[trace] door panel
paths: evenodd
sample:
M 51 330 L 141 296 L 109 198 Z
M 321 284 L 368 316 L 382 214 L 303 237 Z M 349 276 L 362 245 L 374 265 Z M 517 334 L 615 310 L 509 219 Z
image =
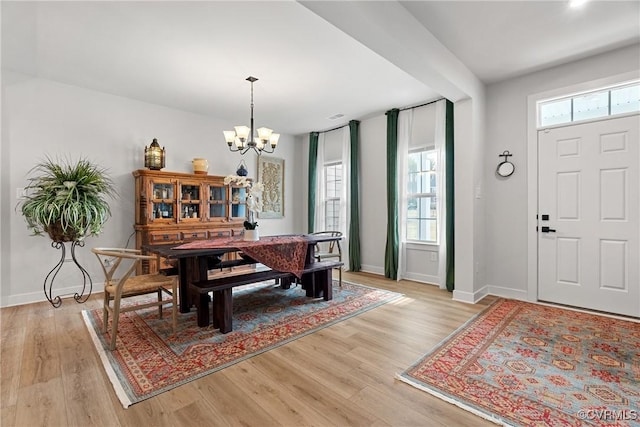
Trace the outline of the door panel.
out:
M 539 167 L 539 216 L 549 214 L 549 221 L 539 221 L 538 245 L 538 298 L 542 300 L 625 315 L 640 316 L 640 279 L 639 275 L 640 253 L 639 249 L 640 237 L 640 161 L 639 138 L 640 116 L 635 115 L 540 131 L 538 135 Z

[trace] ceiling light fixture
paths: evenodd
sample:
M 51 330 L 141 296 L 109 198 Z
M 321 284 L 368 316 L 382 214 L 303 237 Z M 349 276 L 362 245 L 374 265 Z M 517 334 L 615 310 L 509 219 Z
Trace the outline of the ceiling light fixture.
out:
M 254 107 L 253 96 L 253 83 L 259 79 L 251 76 L 245 79 L 251 83 L 251 100 L 250 109 L 251 113 L 250 122 L 250 127 L 244 126 L 235 126 L 235 131 L 223 131 L 227 143 L 231 152 L 239 152 L 243 155 L 251 149 L 252 149 L 259 155 L 264 152 L 269 153 L 273 153 L 277 145 L 280 135 L 272 133 L 273 130 L 265 127 L 257 128 L 257 135 L 254 135 L 254 116 L 253 111 Z
M 569 6 L 572 8 L 578 8 L 585 4 L 588 0 L 570 0 L 569 2 Z

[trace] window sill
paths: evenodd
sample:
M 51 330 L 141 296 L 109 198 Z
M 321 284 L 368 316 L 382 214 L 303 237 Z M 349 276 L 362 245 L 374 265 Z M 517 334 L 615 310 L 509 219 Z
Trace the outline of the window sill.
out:
M 436 252 L 439 250 L 439 244 L 435 243 L 427 242 L 412 241 L 408 241 L 404 244 L 406 245 L 406 249 L 423 251 Z

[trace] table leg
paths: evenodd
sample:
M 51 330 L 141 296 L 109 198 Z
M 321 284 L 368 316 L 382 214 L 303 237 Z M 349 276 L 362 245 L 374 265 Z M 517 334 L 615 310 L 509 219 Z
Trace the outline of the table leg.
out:
M 280 287 L 285 290 L 290 289 L 292 280 L 293 280 L 292 277 L 286 277 L 280 279 Z
M 187 313 L 190 311 L 191 303 L 191 299 L 189 293 L 189 282 L 190 278 L 188 273 L 187 260 L 186 258 L 180 258 L 178 263 L 179 285 L 180 311 L 180 313 Z
M 205 327 L 209 325 L 209 320 L 210 316 L 209 311 L 209 293 L 205 293 L 201 294 L 198 294 L 197 315 L 198 326 Z M 195 281 L 204 280 L 208 279 L 208 260 L 206 256 L 195 257 L 193 261 L 193 269 L 196 274 L 192 274 L 191 279 Z M 215 317 L 216 310 L 214 306 L 213 312 Z M 214 305 L 216 299 L 214 296 Z
M 312 273 L 304 273 L 301 278 L 301 287 L 305 290 L 307 298 L 308 297 L 313 297 L 314 295 L 314 276 L 316 276 Z
M 320 270 L 322 271 L 317 271 L 313 273 L 313 297 L 316 298 L 320 297 L 325 287 L 327 280 L 326 276 L 328 270 Z

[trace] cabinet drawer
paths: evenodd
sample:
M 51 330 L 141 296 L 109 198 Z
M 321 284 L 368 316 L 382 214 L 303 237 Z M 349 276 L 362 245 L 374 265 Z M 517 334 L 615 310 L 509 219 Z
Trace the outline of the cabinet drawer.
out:
M 177 231 L 162 232 L 162 231 L 149 232 L 149 240 L 151 244 L 176 242 L 181 240 L 181 233 Z
M 213 230 L 209 230 L 209 238 L 231 237 L 231 230 L 229 229 L 211 229 Z
M 182 240 L 186 240 L 207 239 L 208 235 L 207 231 L 205 230 L 194 230 L 192 231 L 188 231 L 182 232 Z

